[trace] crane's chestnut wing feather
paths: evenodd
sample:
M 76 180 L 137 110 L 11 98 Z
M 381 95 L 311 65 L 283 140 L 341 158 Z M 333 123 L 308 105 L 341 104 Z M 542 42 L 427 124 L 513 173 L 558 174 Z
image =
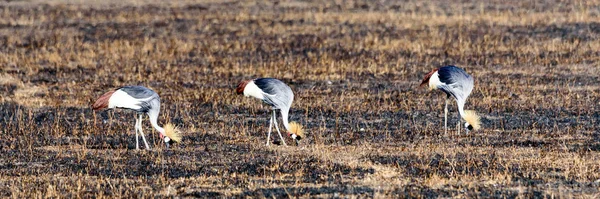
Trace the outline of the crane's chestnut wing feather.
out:
M 107 92 L 102 95 L 102 96 L 98 98 L 92 106 L 93 110 L 98 110 L 102 109 L 107 108 L 109 104 L 109 100 L 112 95 L 116 90 L 112 90 L 112 91 Z
M 247 81 L 243 81 L 239 83 L 236 89 L 236 93 L 239 94 L 243 94 L 244 92 L 244 90 L 247 84 L 251 81 L 253 80 L 245 80 Z

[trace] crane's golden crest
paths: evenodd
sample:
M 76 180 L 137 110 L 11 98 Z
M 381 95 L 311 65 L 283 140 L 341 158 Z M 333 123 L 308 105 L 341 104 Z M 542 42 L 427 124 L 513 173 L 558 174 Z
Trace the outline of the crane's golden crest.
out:
M 475 111 L 471 110 L 465 110 L 464 118 L 466 122 L 470 124 L 473 128 L 473 130 L 477 130 L 481 128 L 480 117 Z
M 299 123 L 295 122 L 290 122 L 289 127 L 290 125 L 290 132 L 302 138 L 304 138 L 304 132 L 303 128 Z
M 165 134 L 165 136 L 168 137 L 175 142 L 179 142 L 182 140 L 182 136 L 180 130 L 172 124 L 170 123 L 169 123 L 164 126 Z

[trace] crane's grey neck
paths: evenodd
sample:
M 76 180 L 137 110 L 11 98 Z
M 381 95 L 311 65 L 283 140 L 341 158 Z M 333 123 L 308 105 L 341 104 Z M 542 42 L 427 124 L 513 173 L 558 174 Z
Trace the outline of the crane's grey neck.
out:
M 158 131 L 163 135 L 165 135 L 165 130 L 161 127 L 158 124 L 158 118 L 160 110 L 160 101 L 158 97 L 156 97 L 149 102 L 149 107 L 150 107 L 147 113 L 150 119 L 151 125 Z
M 280 109 L 281 113 L 284 126 L 288 132 L 289 130 L 290 132 L 290 128 L 289 124 L 288 119 L 289 108 L 287 109 Z
M 157 122 L 159 113 L 159 111 L 151 109 L 148 113 L 147 113 L 150 119 L 151 125 L 158 131 L 163 135 L 165 135 L 165 130 L 161 127 L 159 126 Z

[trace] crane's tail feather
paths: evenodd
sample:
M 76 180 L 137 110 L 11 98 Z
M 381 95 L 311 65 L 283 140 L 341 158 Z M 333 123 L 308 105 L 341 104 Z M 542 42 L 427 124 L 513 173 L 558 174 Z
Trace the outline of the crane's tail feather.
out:
M 469 123 L 473 128 L 473 130 L 477 130 L 481 128 L 480 116 L 473 110 L 465 110 L 465 113 L 463 117 L 467 123 Z
M 95 102 L 92 106 L 93 110 L 98 110 L 102 109 L 107 108 L 109 104 L 109 100 L 112 95 L 115 91 L 114 90 L 105 93 L 95 101 Z
M 182 138 L 181 132 L 180 131 L 177 127 L 170 123 L 169 123 L 164 126 L 165 134 L 165 136 L 169 138 L 175 142 L 181 142 Z
M 297 136 L 301 137 L 299 138 L 304 138 L 304 132 L 303 128 L 299 123 L 295 122 L 290 122 L 289 127 L 290 125 L 290 129 L 289 131 Z

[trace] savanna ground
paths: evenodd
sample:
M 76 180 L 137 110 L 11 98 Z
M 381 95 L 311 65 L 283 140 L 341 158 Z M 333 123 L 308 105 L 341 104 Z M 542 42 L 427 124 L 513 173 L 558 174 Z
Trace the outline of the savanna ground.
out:
M 36 1 L 0 1 L 0 196 L 16 198 L 67 197 L 269 197 L 517 197 L 600 197 L 600 175 L 600 2 L 596 1 L 419 1 L 187 1 L 159 2 L 134 0 L 91 2 L 70 0 Z M 184 141 L 167 150 L 146 120 L 143 125 L 153 150 L 134 150 L 134 114 L 128 111 L 92 111 L 89 105 L 104 92 L 125 85 L 144 85 L 159 92 L 162 102 L 160 123 L 173 122 L 184 132 Z M 304 124 L 309 136 L 297 146 L 287 137 L 288 146 L 265 145 L 269 108 L 257 100 L 236 95 L 234 90 L 239 81 L 258 77 L 276 77 L 289 84 L 296 94 L 290 119 Z M 417 87 L 423 75 L 431 69 L 452 63 L 464 68 L 475 77 L 475 88 L 465 108 L 477 110 L 483 117 L 483 130 L 468 134 L 456 132 L 457 115 L 455 102 L 450 107 L 450 134 L 443 135 L 443 107 L 445 94 Z

